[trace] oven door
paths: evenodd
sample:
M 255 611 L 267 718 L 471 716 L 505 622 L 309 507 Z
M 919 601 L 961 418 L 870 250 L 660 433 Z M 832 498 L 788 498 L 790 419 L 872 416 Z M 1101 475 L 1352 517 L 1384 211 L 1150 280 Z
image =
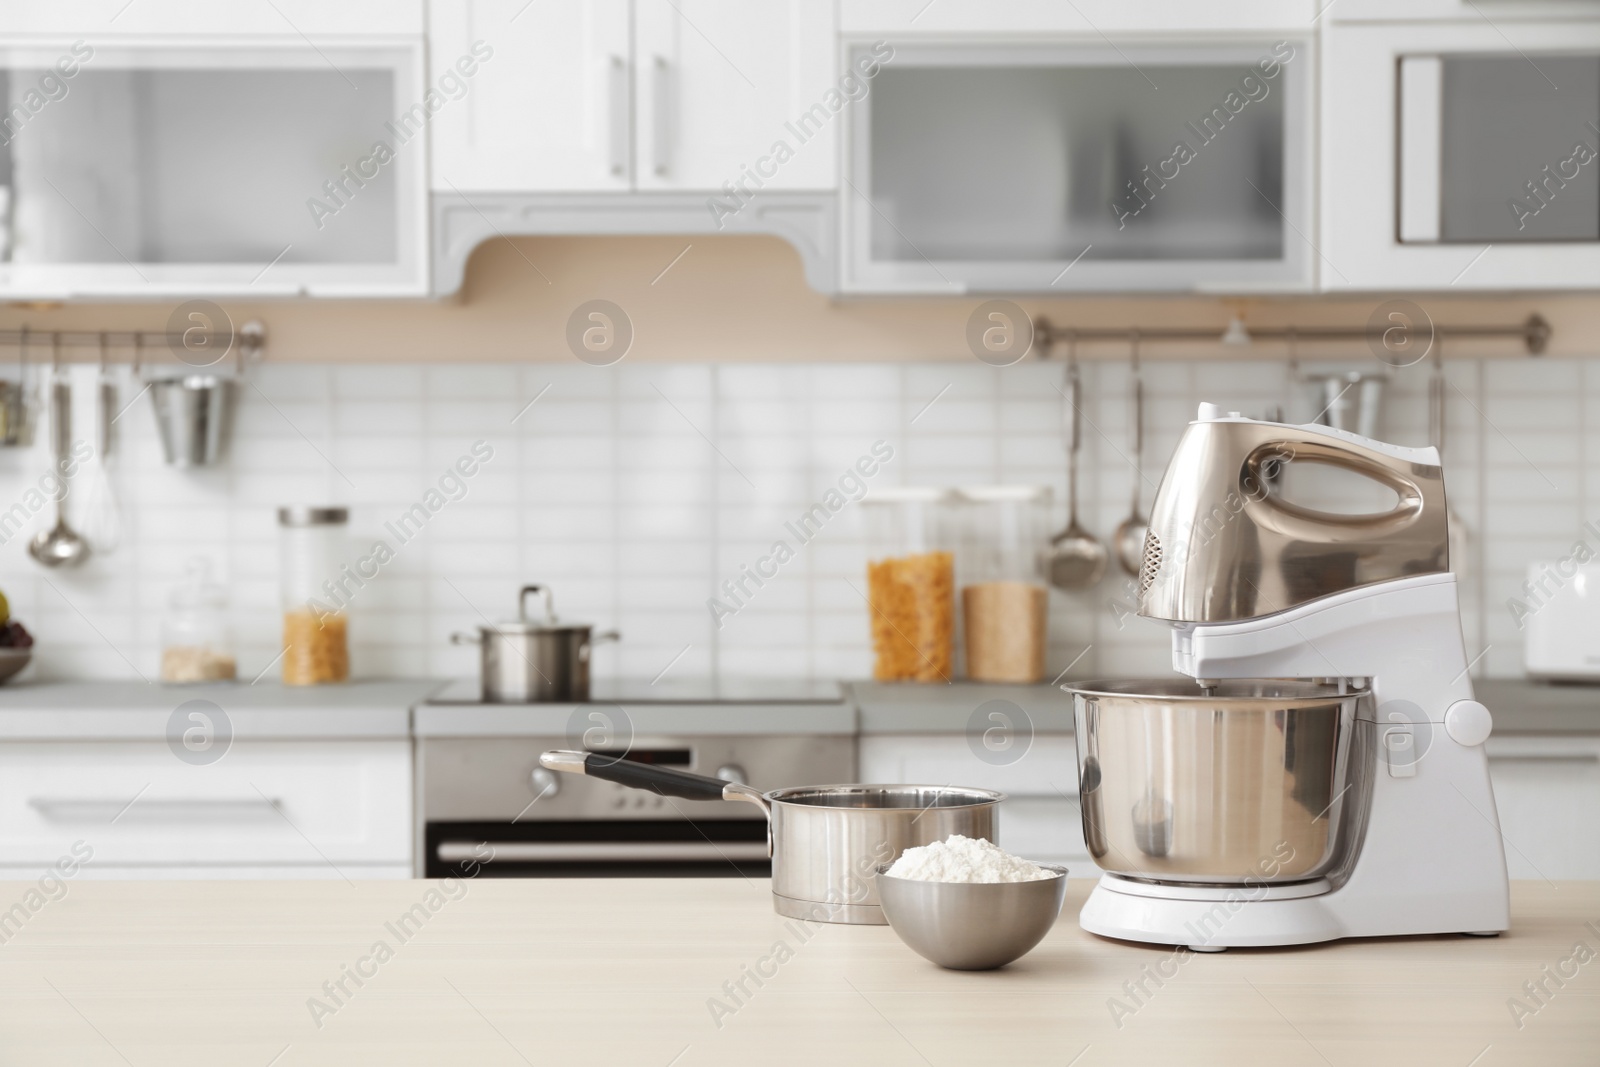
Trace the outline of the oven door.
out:
M 558 736 L 526 737 L 424 737 L 417 742 L 419 874 L 506 877 L 770 877 L 768 823 L 762 812 L 747 803 L 684 801 L 580 775 L 557 774 L 539 765 L 541 752 L 577 745 Z M 855 780 L 854 737 L 773 735 L 695 736 L 639 735 L 615 755 L 769 788 Z

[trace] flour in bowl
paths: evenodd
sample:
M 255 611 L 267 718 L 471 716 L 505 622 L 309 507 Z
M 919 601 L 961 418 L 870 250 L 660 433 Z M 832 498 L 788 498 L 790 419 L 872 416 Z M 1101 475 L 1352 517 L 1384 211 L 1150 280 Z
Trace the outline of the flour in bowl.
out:
M 1010 855 L 985 839 L 973 839 L 954 833 L 944 841 L 907 849 L 885 873 L 893 877 L 922 881 L 966 883 L 995 883 L 1040 880 L 1058 876 L 1056 872 L 1042 868 L 1024 859 Z

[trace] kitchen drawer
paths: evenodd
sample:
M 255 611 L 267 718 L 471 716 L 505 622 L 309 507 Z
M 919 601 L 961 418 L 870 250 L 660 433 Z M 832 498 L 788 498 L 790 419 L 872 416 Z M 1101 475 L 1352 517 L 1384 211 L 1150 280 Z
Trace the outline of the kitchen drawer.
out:
M 353 867 L 408 864 L 411 856 L 412 824 L 410 743 L 405 741 L 240 742 L 213 764 L 198 767 L 178 760 L 165 742 L 34 742 L 0 745 L 0 865 L 41 865 L 53 862 L 81 840 L 94 850 L 89 867 L 300 866 Z
M 1027 749 L 1011 763 L 997 765 L 977 757 L 964 734 L 935 735 L 893 735 L 861 737 L 858 743 L 858 764 L 863 781 L 885 783 L 950 784 L 999 790 L 1012 797 L 1076 797 L 1078 780 L 1075 743 L 1072 734 L 1036 735 Z

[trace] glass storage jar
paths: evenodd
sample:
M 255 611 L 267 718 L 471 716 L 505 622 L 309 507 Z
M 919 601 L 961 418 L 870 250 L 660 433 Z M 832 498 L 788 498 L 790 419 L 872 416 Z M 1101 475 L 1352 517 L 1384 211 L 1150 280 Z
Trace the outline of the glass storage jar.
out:
M 949 682 L 952 678 L 955 622 L 954 585 L 954 558 L 951 548 L 951 505 L 954 498 L 950 490 L 931 488 L 892 488 L 875 492 L 862 500 L 868 545 L 867 576 L 870 628 L 874 652 L 874 679 L 889 681 Z
M 188 562 L 186 580 L 174 589 L 161 624 L 161 681 L 170 684 L 186 684 L 236 680 L 236 665 L 227 613 L 227 591 L 212 579 L 211 561 L 199 555 Z
M 1037 557 L 1048 536 L 1051 491 L 1043 486 L 989 486 L 961 489 L 958 494 L 957 574 L 960 585 L 966 676 L 973 680 L 1022 683 L 1038 682 L 1044 675 L 1048 624 L 1048 591 L 1037 570 Z
M 341 570 L 346 565 L 348 509 L 340 507 L 285 507 L 279 509 L 283 641 L 282 680 L 285 685 L 308 685 L 347 681 L 349 676 L 346 605 L 355 588 Z

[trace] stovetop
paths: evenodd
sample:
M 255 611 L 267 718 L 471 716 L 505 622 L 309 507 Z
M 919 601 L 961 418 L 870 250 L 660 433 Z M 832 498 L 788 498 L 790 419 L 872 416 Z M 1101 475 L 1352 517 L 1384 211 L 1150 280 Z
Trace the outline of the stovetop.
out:
M 619 679 L 593 682 L 588 704 L 619 704 L 627 706 L 653 704 L 672 705 L 738 704 L 743 705 L 779 704 L 786 705 L 805 704 L 828 705 L 843 703 L 844 697 L 841 685 L 832 680 L 742 678 L 704 678 L 677 680 Z M 425 703 L 437 706 L 483 706 L 479 681 L 473 678 L 455 680 L 429 697 Z M 527 707 L 550 707 L 555 705 L 516 705 Z

